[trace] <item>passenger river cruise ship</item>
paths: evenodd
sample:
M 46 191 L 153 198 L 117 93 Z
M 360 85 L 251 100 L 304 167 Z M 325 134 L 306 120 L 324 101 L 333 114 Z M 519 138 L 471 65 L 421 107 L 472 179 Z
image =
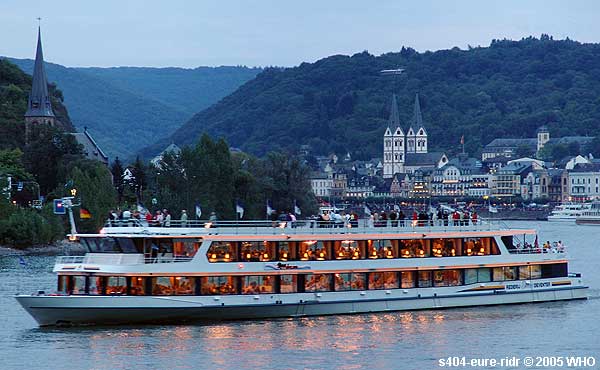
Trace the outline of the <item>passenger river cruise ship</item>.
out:
M 83 256 L 59 256 L 53 269 L 57 274 L 57 291 L 16 296 L 17 301 L 43 326 L 66 324 L 120 324 L 250 319 L 360 313 L 584 299 L 587 289 L 580 274 L 569 273 L 565 251 L 521 249 L 526 240 L 533 241 L 536 230 L 513 229 L 484 221 L 450 224 L 445 220 L 432 225 L 427 221 L 409 222 L 405 225 L 397 221 L 369 226 L 352 222 L 346 225 L 321 225 L 313 221 L 283 222 L 171 222 L 171 227 L 155 227 L 134 223 L 106 225 L 98 234 L 73 234 L 89 251 Z

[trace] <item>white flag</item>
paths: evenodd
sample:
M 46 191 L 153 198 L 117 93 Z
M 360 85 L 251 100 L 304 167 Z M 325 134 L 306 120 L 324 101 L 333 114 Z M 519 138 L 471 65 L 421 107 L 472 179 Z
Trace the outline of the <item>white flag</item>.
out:
M 202 213 L 201 208 L 199 203 L 196 203 L 195 210 L 196 217 L 199 219 L 200 218 Z
M 298 215 L 301 215 L 301 210 L 295 203 L 294 205 L 294 213 Z
M 491 205 L 489 205 L 489 212 L 492 213 L 498 213 L 498 209 L 495 207 Z
M 371 215 L 371 211 L 369 207 L 365 204 L 364 209 L 365 214 L 369 216 Z
M 236 212 L 239 216 L 239 218 L 243 218 L 244 212 L 244 208 L 238 203 L 236 203 Z
M 266 210 L 267 216 L 268 216 L 272 215 L 274 211 L 272 207 L 271 206 L 269 201 L 268 200 L 266 206 Z

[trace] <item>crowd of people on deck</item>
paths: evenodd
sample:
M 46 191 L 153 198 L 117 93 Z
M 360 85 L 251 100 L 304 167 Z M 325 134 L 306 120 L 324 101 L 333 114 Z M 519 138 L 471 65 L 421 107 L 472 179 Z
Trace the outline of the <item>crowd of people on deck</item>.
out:
M 476 211 L 462 210 L 448 210 L 440 208 L 436 209 L 431 206 L 429 212 L 415 209 L 406 213 L 402 209 L 383 210 L 366 213 L 365 218 L 366 224 L 360 226 L 375 227 L 400 227 L 431 226 L 465 226 L 479 224 L 478 215 Z M 353 211 L 349 212 L 333 210 L 321 213 L 315 218 L 316 224 L 320 227 L 355 227 L 359 226 L 359 215 Z
M 331 227 L 335 228 L 364 226 L 369 227 L 405 227 L 428 226 L 460 226 L 475 225 L 479 223 L 477 211 L 471 210 L 453 210 L 429 207 L 429 211 L 416 209 L 403 211 L 402 209 L 380 210 L 366 213 L 359 226 L 360 215 L 355 211 L 339 211 L 335 209 L 330 211 L 324 211 L 308 219 L 310 227 L 317 227 L 322 228 Z M 153 213 L 147 210 L 125 209 L 123 210 L 111 210 L 108 215 L 108 225 L 113 226 L 130 226 L 137 225 L 161 227 L 185 227 L 190 225 L 186 209 L 180 211 L 179 218 L 175 220 L 173 213 L 167 209 L 157 210 Z M 282 223 L 287 227 L 297 227 L 297 217 L 293 212 L 273 210 L 269 217 L 273 227 L 281 227 Z M 217 217 L 215 212 L 211 212 L 208 221 L 216 227 Z
M 525 242 L 523 244 L 519 243 L 516 244 L 516 250 L 526 252 L 545 253 L 561 253 L 565 252 L 565 246 L 561 240 L 552 242 L 547 241 L 540 246 L 537 242 L 537 238 L 533 245 L 531 243 Z

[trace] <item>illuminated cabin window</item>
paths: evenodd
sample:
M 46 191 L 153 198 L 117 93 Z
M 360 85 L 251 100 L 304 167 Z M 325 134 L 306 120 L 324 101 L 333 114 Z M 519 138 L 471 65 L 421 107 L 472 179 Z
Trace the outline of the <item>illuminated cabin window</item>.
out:
M 531 265 L 529 266 L 520 266 L 518 267 L 519 275 L 519 280 L 538 279 L 542 277 L 542 269 L 541 265 Z
M 132 277 L 131 279 L 130 294 L 133 295 L 145 295 L 146 293 L 146 280 L 148 280 L 144 277 Z
M 151 279 L 152 293 L 154 295 L 189 295 L 193 294 L 194 290 L 193 286 L 193 282 L 190 278 L 180 277 L 154 277 Z
M 312 260 L 320 261 L 329 259 L 330 253 L 328 253 L 330 248 L 330 242 L 318 241 L 310 240 L 308 241 L 304 241 L 299 243 L 298 248 L 298 252 L 299 260 L 303 261 Z
M 241 290 L 242 294 L 266 294 L 275 292 L 274 281 L 277 276 L 243 276 L 242 279 L 242 285 Z
M 186 257 L 190 258 L 194 257 L 198 250 L 201 243 L 197 240 L 191 239 L 173 239 L 173 249 L 174 257 Z
M 366 290 L 365 281 L 365 273 L 334 273 L 335 287 L 335 291 Z
M 509 281 L 516 280 L 517 278 L 517 268 L 515 267 L 496 267 L 498 268 L 493 268 L 493 280 L 496 281 Z
M 369 275 L 369 281 L 368 288 L 372 290 L 375 289 L 395 289 L 399 287 L 398 274 L 395 272 L 370 272 Z
M 298 260 L 297 255 L 297 246 L 300 242 L 293 242 L 281 241 L 277 243 L 277 253 L 279 261 L 293 261 Z
M 464 283 L 467 284 L 490 282 L 492 277 L 490 268 L 479 268 L 475 269 L 464 269 Z
M 368 259 L 377 259 L 396 258 L 398 254 L 398 240 L 372 240 L 367 241 Z
M 493 238 L 465 238 L 463 241 L 463 255 L 468 256 L 498 255 L 500 253 L 495 241 Z
M 238 244 L 236 242 L 220 241 L 213 241 L 207 253 L 207 255 L 209 262 L 232 262 L 236 261 L 237 252 L 236 248 Z
M 353 260 L 362 258 L 363 254 L 359 245 L 358 241 L 348 240 L 341 241 L 337 241 L 333 242 L 333 247 L 334 251 L 333 255 L 335 259 L 342 260 Z
M 224 295 L 237 294 L 237 279 L 232 276 L 211 276 L 209 277 L 202 277 L 201 282 L 201 295 Z
M 461 246 L 460 239 L 432 239 L 431 242 L 431 256 L 436 257 L 446 257 L 461 256 Z
M 432 285 L 432 272 L 430 271 L 418 271 L 417 275 L 418 277 L 418 287 L 422 288 L 423 287 L 431 287 Z
M 433 281 L 435 287 L 454 286 L 462 285 L 462 277 L 461 270 L 435 270 L 433 273 Z
M 305 277 L 305 292 L 320 292 L 327 291 L 331 290 L 331 274 L 307 274 Z
M 415 272 L 413 271 L 404 271 L 400 272 L 400 279 L 401 277 L 400 286 L 402 288 L 414 288 L 415 286 Z
M 104 279 L 103 277 L 95 276 L 91 276 L 89 277 L 88 278 L 88 294 L 93 295 L 99 295 L 104 294 Z
M 298 290 L 298 276 L 296 275 L 280 275 L 280 292 L 283 293 L 296 293 Z
M 400 250 L 400 258 L 415 258 L 430 257 L 429 240 L 421 239 L 416 239 L 414 240 L 401 240 L 399 248 Z
M 111 276 L 106 279 L 106 294 L 110 295 L 113 294 L 126 294 L 127 286 L 126 277 L 122 276 Z
M 241 242 L 240 257 L 241 261 L 250 262 L 267 261 L 271 261 L 275 260 L 275 256 L 276 242 L 261 241 L 263 242 Z

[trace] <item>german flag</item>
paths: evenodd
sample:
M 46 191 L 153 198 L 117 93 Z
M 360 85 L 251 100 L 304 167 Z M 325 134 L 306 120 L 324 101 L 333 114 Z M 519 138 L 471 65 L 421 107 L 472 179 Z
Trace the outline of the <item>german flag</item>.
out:
M 80 210 L 80 219 L 91 219 L 92 217 L 91 213 L 86 209 L 82 207 Z

